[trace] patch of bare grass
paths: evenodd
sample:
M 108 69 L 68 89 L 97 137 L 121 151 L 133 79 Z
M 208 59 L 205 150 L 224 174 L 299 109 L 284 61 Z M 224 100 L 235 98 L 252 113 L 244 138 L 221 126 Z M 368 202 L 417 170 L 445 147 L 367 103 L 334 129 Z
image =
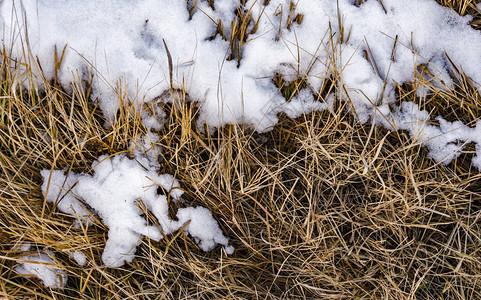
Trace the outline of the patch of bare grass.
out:
M 161 172 L 174 173 L 186 192 L 186 205 L 203 205 L 210 209 L 237 249 L 233 255 L 226 256 L 217 251 L 204 253 L 181 231 L 158 242 L 145 240 L 134 262 L 119 269 L 107 269 L 99 262 L 106 232 L 101 224 L 86 228 L 73 228 L 69 219 L 42 200 L 39 171 L 44 168 L 66 168 L 86 171 L 98 153 L 114 153 L 128 150 L 128 139 L 133 139 L 142 128 L 140 118 L 120 119 L 112 129 L 105 129 L 93 106 L 79 94 L 67 95 L 59 87 L 47 86 L 44 95 L 33 98 L 20 90 L 2 90 L 3 96 L 7 98 L 1 130 L 2 141 L 1 237 L 2 259 L 0 292 L 11 297 L 66 298 L 84 299 L 103 298 L 265 298 L 321 298 L 344 299 L 362 298 L 471 299 L 480 297 L 479 277 L 481 273 L 479 212 L 481 208 L 477 170 L 462 177 L 452 168 L 436 164 L 426 157 L 425 149 L 414 143 L 402 132 L 389 132 L 379 127 L 358 124 L 341 104 L 334 112 L 317 112 L 295 120 L 283 117 L 272 131 L 261 135 L 239 125 L 230 125 L 210 133 L 197 128 L 195 117 L 198 109 L 183 92 L 173 91 L 174 102 L 164 105 L 167 117 L 157 145 L 163 149 L 159 159 Z M 12 271 L 20 254 L 13 246 L 26 242 L 53 249 L 70 278 L 65 290 L 46 290 L 38 280 L 21 278 Z M 87 267 L 79 267 L 61 250 L 81 250 L 90 258 Z

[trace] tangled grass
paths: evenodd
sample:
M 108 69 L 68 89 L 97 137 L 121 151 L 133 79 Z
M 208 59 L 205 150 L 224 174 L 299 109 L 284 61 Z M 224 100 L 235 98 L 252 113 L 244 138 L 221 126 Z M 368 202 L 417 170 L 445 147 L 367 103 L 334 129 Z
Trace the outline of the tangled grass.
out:
M 448 166 L 436 163 L 426 156 L 428 151 L 402 131 L 391 132 L 371 124 L 359 124 L 351 114 L 346 113 L 347 102 L 338 102 L 331 111 L 317 112 L 294 119 L 281 115 L 280 121 L 271 131 L 261 134 L 254 132 L 246 125 L 231 124 L 219 129 L 199 128 L 196 122 L 198 108 L 183 90 L 170 90 L 171 103 L 158 102 L 166 116 L 156 144 L 162 151 L 158 159 L 160 172 L 174 174 L 185 191 L 185 205 L 201 205 L 209 208 L 236 249 L 233 255 L 226 256 L 219 251 L 204 253 L 181 231 L 156 242 L 144 238 L 135 260 L 122 268 L 110 269 L 102 265 L 100 258 L 106 239 L 106 229 L 99 221 L 89 227 L 74 228 L 70 218 L 45 201 L 40 189 L 42 169 L 66 169 L 78 172 L 91 172 L 91 163 L 101 154 L 115 154 L 132 151 L 128 142 L 147 131 L 139 112 L 120 91 L 118 99 L 121 108 L 111 128 L 105 128 L 102 114 L 90 100 L 89 83 L 77 80 L 68 93 L 55 81 L 36 76 L 38 65 L 21 65 L 11 59 L 4 47 L 0 72 L 0 212 L 0 295 L 7 298 L 66 299 L 188 299 L 192 298 L 289 299 L 481 299 L 481 174 L 471 167 L 472 147 L 467 147 L 460 157 Z M 479 117 L 479 92 L 460 73 L 454 90 L 438 90 L 430 84 L 432 98 L 423 99 L 425 108 L 452 118 L 460 116 L 468 123 Z M 69 279 L 64 290 L 48 290 L 36 279 L 19 276 L 12 270 L 22 259 L 23 252 L 17 248 L 25 243 L 54 251 L 59 268 L 67 272 Z M 461 12 L 475 8 L 473 0 L 439 1 Z M 412 85 L 398 86 L 398 101 L 417 101 Z M 68 251 L 81 251 L 88 256 L 88 264 L 81 268 L 68 256 Z M 420 77 L 411 85 L 429 84 Z M 332 79 L 328 77 L 325 83 L 335 90 Z M 278 88 L 296 89 L 291 85 Z M 152 113 L 158 110 L 143 107 Z

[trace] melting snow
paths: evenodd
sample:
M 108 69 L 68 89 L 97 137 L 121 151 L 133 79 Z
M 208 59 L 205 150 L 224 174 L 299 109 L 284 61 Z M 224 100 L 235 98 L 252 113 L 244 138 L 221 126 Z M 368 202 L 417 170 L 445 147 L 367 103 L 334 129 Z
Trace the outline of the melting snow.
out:
M 43 283 L 46 287 L 53 288 L 63 288 L 66 284 L 68 278 L 66 272 L 58 268 L 58 264 L 53 260 L 54 255 L 52 252 L 43 250 L 43 252 L 39 252 L 35 254 L 27 255 L 20 258 L 25 261 L 30 261 L 22 263 L 14 269 L 17 273 L 22 275 L 38 277 Z M 30 250 L 30 246 L 26 246 L 21 248 L 21 250 L 26 251 Z
M 158 174 L 155 168 L 151 166 L 146 158 L 138 156 L 134 159 L 130 159 L 125 155 L 121 154 L 113 157 L 102 156 L 92 164 L 94 175 L 71 173 L 67 175 L 61 170 L 44 170 L 40 173 L 44 179 L 42 190 L 48 202 L 55 203 L 60 210 L 74 216 L 78 214 L 88 218 L 91 214 L 86 207 L 90 207 L 101 219 L 103 223 L 109 228 L 108 237 L 102 257 L 103 262 L 110 267 L 120 267 L 126 262 L 131 262 L 143 236 L 158 241 L 163 238 L 163 234 L 169 234 L 179 229 L 186 224 L 185 231 L 196 239 L 201 249 L 207 251 L 211 250 L 218 244 L 224 245 L 228 254 L 232 253 L 234 249 L 228 245 L 228 240 L 222 233 L 217 223 L 207 209 L 202 207 L 192 208 L 180 208 L 177 213 L 178 221 L 171 220 L 168 215 L 169 209 L 167 197 L 156 193 L 159 186 L 169 192 L 174 199 L 179 199 L 183 193 L 179 188 L 179 183 L 169 174 Z M 150 225 L 143 216 L 146 210 L 150 211 L 156 218 L 160 226 Z
M 79 251 L 72 251 L 70 254 L 71 257 L 81 266 L 85 266 L 87 263 L 87 256 L 81 252 Z

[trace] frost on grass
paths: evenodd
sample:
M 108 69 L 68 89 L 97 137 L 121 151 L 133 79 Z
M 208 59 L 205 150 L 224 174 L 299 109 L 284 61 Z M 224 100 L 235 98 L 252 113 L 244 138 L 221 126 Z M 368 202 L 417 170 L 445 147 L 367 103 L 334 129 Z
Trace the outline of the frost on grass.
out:
M 119 88 L 125 89 L 133 102 L 149 101 L 171 88 L 185 89 L 191 99 L 201 101 L 200 121 L 215 126 L 231 123 L 246 123 L 263 132 L 276 124 L 278 113 L 284 112 L 293 117 L 316 110 L 325 110 L 328 106 L 318 94 L 326 78 L 336 72 L 336 99 L 348 100 L 360 122 L 366 122 L 374 116 L 376 124 L 387 124 L 391 129 L 407 128 L 413 137 L 427 144 L 433 158 L 448 164 L 465 143 L 478 141 L 464 125 L 456 122 L 448 126 L 433 128 L 423 119 L 424 113 L 411 104 L 411 109 L 387 107 L 395 100 L 395 83 L 413 82 L 417 66 L 425 65 L 427 80 L 439 88 L 453 87 L 450 76 L 454 71 L 449 59 L 478 85 L 481 81 L 481 34 L 469 26 L 470 16 L 461 17 L 452 10 L 437 4 L 435 0 L 382 0 L 368 0 L 359 5 L 353 0 L 274 0 L 268 1 L 248 0 L 241 10 L 251 15 L 253 21 L 246 28 L 247 37 L 233 57 L 229 35 L 240 0 L 215 0 L 215 10 L 205 1 L 191 1 L 149 0 L 138 2 L 118 0 L 105 2 L 99 1 L 6 0 L 1 3 L 1 18 L 5 45 L 13 45 L 13 55 L 21 60 L 23 51 L 21 41 L 27 41 L 24 33 L 28 32 L 29 48 L 42 64 L 42 69 L 47 77 L 54 77 L 54 48 L 59 52 L 68 44 L 58 77 L 67 88 L 74 73 L 87 78 L 89 70 L 99 72 L 93 84 L 93 98 L 97 99 L 108 120 L 112 120 L 118 108 L 118 101 L 115 95 Z M 287 82 L 302 77 L 306 86 L 288 103 L 274 83 L 274 74 L 282 74 Z M 477 157 L 472 161 L 480 168 L 481 146 L 477 146 Z M 172 57 L 172 80 L 171 84 L 167 51 Z M 226 39 L 216 31 L 221 22 Z M 429 92 L 422 86 L 416 93 L 422 96 Z M 416 125 L 401 123 L 407 120 L 415 120 Z M 456 140 L 451 137 L 456 133 L 463 138 Z M 119 77 L 122 86 L 115 85 Z
M 217 223 L 208 209 L 201 207 L 179 209 L 177 215 L 178 221 L 171 220 L 168 215 L 169 209 L 167 197 L 157 192 L 159 187 L 169 192 L 172 198 L 179 199 L 183 193 L 179 188 L 179 183 L 169 174 L 158 174 L 146 158 L 138 156 L 133 160 L 124 155 L 120 154 L 113 157 L 102 156 L 92 164 L 94 175 L 82 174 L 67 174 L 59 170 L 44 170 L 40 173 L 44 179 L 42 190 L 48 202 L 56 203 L 60 210 L 74 216 L 80 215 L 86 217 L 93 213 L 97 214 L 108 229 L 108 237 L 102 257 L 103 262 L 110 267 L 118 267 L 133 260 L 136 250 L 144 236 L 156 241 L 162 239 L 164 234 L 169 234 L 185 226 L 185 231 L 195 238 L 202 250 L 207 251 L 211 250 L 218 244 L 225 245 L 227 254 L 233 253 L 233 248 L 228 245 L 228 240 L 222 233 Z M 159 226 L 148 224 L 143 215 L 149 210 L 158 221 Z M 87 206 L 91 209 L 87 215 Z
M 16 273 L 27 276 L 31 276 L 39 278 L 43 283 L 46 287 L 53 288 L 63 288 L 67 282 L 67 275 L 65 271 L 58 268 L 58 264 L 53 260 L 54 255 L 52 252 L 44 250 L 44 251 L 33 254 L 26 255 L 21 257 L 21 260 L 26 261 L 22 263 L 14 269 Z M 29 246 L 21 248 L 23 251 L 27 251 L 31 248 Z

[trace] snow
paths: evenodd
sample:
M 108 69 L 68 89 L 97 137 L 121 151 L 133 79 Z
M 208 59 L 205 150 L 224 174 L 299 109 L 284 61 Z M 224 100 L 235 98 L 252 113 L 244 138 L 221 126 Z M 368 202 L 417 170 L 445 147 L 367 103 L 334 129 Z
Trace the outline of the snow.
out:
M 212 214 L 208 209 L 199 206 L 194 208 L 192 207 L 182 208 L 178 210 L 177 217 L 180 224 L 187 224 L 184 230 L 198 242 L 201 249 L 205 251 L 211 251 L 217 244 L 228 245 L 228 239 L 223 234 L 216 221 L 213 219 Z M 235 249 L 231 246 L 226 246 L 226 254 L 232 254 Z
M 29 276 L 38 277 L 43 283 L 45 287 L 52 288 L 62 288 L 66 285 L 68 277 L 65 271 L 58 268 L 58 264 L 54 260 L 55 255 L 51 251 L 43 250 L 44 251 L 33 254 L 26 255 L 21 257 L 21 260 L 28 261 L 23 263 L 14 268 L 15 272 L 22 275 Z M 30 246 L 20 248 L 23 251 L 28 251 L 30 248 Z
M 481 141 L 476 133 L 481 127 L 472 128 L 463 124 L 461 121 L 449 122 L 440 117 L 435 118 L 440 124 L 440 126 L 431 125 L 429 114 L 426 110 L 421 110 L 417 104 L 410 102 L 403 102 L 401 107 L 394 106 L 394 112 L 388 116 L 382 116 L 378 113 L 375 121 L 379 124 L 391 129 L 402 129 L 408 131 L 412 138 L 424 144 L 430 150 L 429 155 L 435 160 L 447 164 L 460 155 L 465 143 L 472 141 L 476 142 Z M 473 160 L 472 164 L 481 170 L 481 165 L 477 160 Z M 389 108 L 383 107 L 384 112 Z M 393 128 L 393 123 L 397 128 Z
M 158 174 L 152 163 L 145 156 L 137 156 L 132 160 L 123 153 L 112 157 L 102 156 L 92 164 L 93 175 L 72 173 L 68 174 L 60 170 L 44 170 L 40 173 L 44 179 L 42 190 L 48 202 L 55 203 L 60 210 L 73 216 L 79 214 L 84 217 L 88 205 L 90 214 L 96 213 L 108 228 L 108 238 L 102 256 L 103 262 L 110 267 L 120 267 L 126 262 L 131 262 L 144 236 L 156 241 L 161 240 L 166 235 L 178 230 L 188 222 L 184 230 L 196 239 L 201 249 L 206 251 L 211 250 L 218 244 L 225 245 L 227 253 L 232 253 L 233 248 L 228 245 L 228 240 L 222 233 L 217 223 L 208 209 L 201 207 L 179 209 L 177 215 L 178 221 L 171 220 L 168 215 L 169 211 L 167 195 L 158 194 L 158 188 L 162 187 L 174 200 L 178 200 L 183 193 L 178 182 L 170 174 Z M 158 221 L 159 226 L 149 224 L 143 215 L 149 210 Z
M 54 49 L 60 52 L 67 46 L 62 65 L 58 73 L 59 79 L 67 89 L 75 73 L 86 79 L 91 71 L 98 75 L 93 83 L 93 98 L 98 102 L 108 121 L 112 121 L 118 108 L 117 90 L 123 89 L 137 105 L 163 95 L 171 88 L 167 48 L 172 58 L 172 88 L 185 88 L 191 100 L 199 101 L 201 109 L 199 123 L 220 126 L 227 123 L 248 123 L 259 131 L 266 131 L 276 124 L 278 113 L 285 112 L 292 117 L 328 108 L 323 99 L 318 100 L 316 94 L 321 88 L 324 78 L 336 70 L 341 76 L 338 99 L 349 100 L 360 122 L 364 123 L 382 110 L 389 118 L 389 110 L 374 107 L 395 101 L 394 84 L 412 81 L 417 66 L 424 64 L 432 75 L 432 83 L 440 87 L 453 87 L 450 75 L 454 71 L 445 54 L 476 83 L 481 83 L 481 34 L 468 26 L 471 16 L 461 17 L 452 10 L 439 5 L 433 0 L 382 0 L 369 0 L 360 5 L 351 0 L 303 0 L 296 2 L 295 11 L 289 11 L 291 1 L 283 0 L 260 1 L 249 0 L 244 7 L 257 22 L 257 31 L 249 35 L 242 47 L 239 65 L 237 59 L 226 60 L 230 53 L 228 38 L 239 1 L 215 0 L 215 11 L 204 1 L 174 1 L 160 0 L 132 1 L 118 0 L 105 2 L 93 1 L 10 0 L 1 2 L 1 24 L 4 30 L 4 44 L 13 46 L 13 55 L 21 59 L 27 30 L 29 46 L 33 56 L 37 56 L 47 77 L 54 77 Z M 463 148 L 455 146 L 451 137 L 446 139 L 448 150 L 433 145 L 432 139 L 441 140 L 437 133 L 445 134 L 445 130 L 424 125 L 422 134 L 407 125 L 411 134 L 427 144 L 434 159 L 449 162 L 455 154 L 447 152 Z M 281 73 L 289 80 L 295 79 L 297 72 L 306 79 L 307 85 L 292 101 L 286 102 L 271 79 L 277 73 Z M 404 114 L 394 121 L 400 130 L 407 126 L 397 123 L 416 117 L 420 111 L 399 110 Z M 294 21 L 288 30 L 286 23 L 298 13 L 304 15 L 301 25 Z M 457 125 L 458 129 L 451 127 L 449 133 L 466 136 L 466 127 Z M 214 36 L 219 20 L 223 25 L 227 40 L 223 40 L 220 34 Z M 416 94 L 425 96 L 429 91 L 421 87 Z M 159 127 L 161 122 L 150 119 L 152 126 Z M 82 214 L 82 208 L 76 206 L 71 208 Z M 250 24 L 246 31 L 252 32 L 254 25 Z M 463 141 L 477 141 L 471 136 Z M 334 43 L 328 42 L 331 35 Z
M 83 253 L 79 251 L 71 251 L 70 253 L 70 257 L 74 259 L 80 266 L 85 266 L 87 263 L 87 256 Z

